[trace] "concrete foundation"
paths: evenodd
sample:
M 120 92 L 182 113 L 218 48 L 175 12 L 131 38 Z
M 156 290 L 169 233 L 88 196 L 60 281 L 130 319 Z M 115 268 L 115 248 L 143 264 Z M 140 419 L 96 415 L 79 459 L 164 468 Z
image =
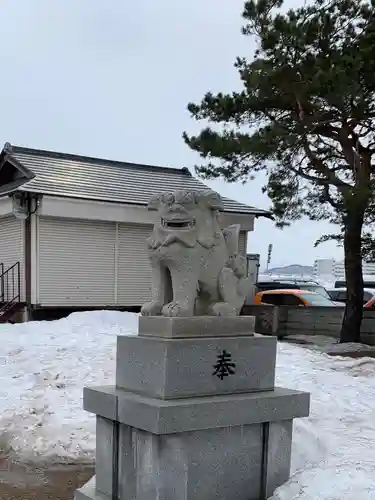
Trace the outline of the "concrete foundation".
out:
M 206 329 L 203 324 L 208 318 L 177 318 L 179 325 L 173 325 L 173 318 L 166 318 L 168 334 L 150 335 L 151 331 L 158 332 L 162 323 L 156 318 L 154 331 L 151 317 L 145 323 L 146 335 L 142 334 L 142 320 L 138 337 L 120 336 L 118 340 L 116 386 L 84 388 L 84 409 L 97 415 L 96 477 L 76 492 L 76 500 L 263 500 L 289 478 L 291 453 L 293 418 L 307 416 L 309 412 L 309 393 L 274 387 L 276 339 L 252 334 L 253 318 L 249 318 L 249 333 L 243 332 L 245 322 L 225 326 L 229 333 L 241 329 L 236 336 L 194 336 L 192 331 L 184 339 L 180 334 L 193 319 L 195 332 L 213 331 L 212 321 Z

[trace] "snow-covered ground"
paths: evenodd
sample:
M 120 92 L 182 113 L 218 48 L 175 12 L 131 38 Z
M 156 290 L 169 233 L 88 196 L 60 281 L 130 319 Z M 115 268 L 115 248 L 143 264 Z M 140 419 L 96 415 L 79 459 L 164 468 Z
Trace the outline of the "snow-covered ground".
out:
M 75 313 L 62 320 L 47 322 L 34 322 L 12 325 L 0 325 L 0 429 L 5 431 L 5 439 L 0 436 L 0 449 L 6 440 L 23 459 L 38 457 L 51 460 L 70 459 L 93 459 L 95 447 L 95 418 L 82 410 L 82 391 L 84 385 L 110 384 L 114 382 L 116 343 L 116 335 L 138 332 L 138 317 L 134 314 L 104 311 L 97 312 Z
M 15 325 L 0 325 L 0 431 L 0 450 L 10 444 L 23 461 L 37 458 L 50 461 L 93 460 L 95 447 L 95 424 L 93 416 L 82 410 L 82 390 L 84 385 L 109 384 L 114 382 L 116 335 L 137 332 L 137 316 L 129 313 L 99 311 L 87 313 L 76 313 L 63 320 Z M 375 499 L 375 359 L 367 358 L 358 359 L 334 358 L 302 347 L 279 343 L 277 363 L 277 385 L 310 391 L 312 395 L 311 416 L 307 418 L 295 420 L 292 463 L 292 475 L 290 481 L 275 492 L 271 500 L 360 500 Z

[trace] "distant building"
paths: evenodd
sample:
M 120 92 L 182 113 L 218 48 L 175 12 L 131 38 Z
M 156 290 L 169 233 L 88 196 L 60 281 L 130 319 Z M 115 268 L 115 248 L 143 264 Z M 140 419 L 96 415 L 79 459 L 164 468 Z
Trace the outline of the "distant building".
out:
M 314 275 L 317 277 L 333 276 L 335 278 L 342 278 L 345 276 L 345 272 L 344 261 L 337 261 L 334 259 L 317 259 L 314 263 Z M 375 262 L 363 262 L 363 275 L 375 275 Z

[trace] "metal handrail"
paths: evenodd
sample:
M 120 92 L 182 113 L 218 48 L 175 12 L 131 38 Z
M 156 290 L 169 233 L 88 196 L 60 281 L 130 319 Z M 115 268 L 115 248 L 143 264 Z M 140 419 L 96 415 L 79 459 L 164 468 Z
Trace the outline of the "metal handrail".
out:
M 3 280 L 0 280 L 0 301 L 1 303 L 4 302 L 4 293 Z M 1 277 L 4 273 L 4 264 L 2 263 L 0 263 L 0 275 Z
M 4 271 L 4 266 L 2 263 L 0 266 L 0 270 L 2 271 L 0 275 L 1 299 L 2 305 L 0 308 L 0 313 L 3 313 L 9 309 L 15 303 L 20 302 L 20 291 L 21 287 L 20 272 L 20 263 L 19 261 L 14 264 Z

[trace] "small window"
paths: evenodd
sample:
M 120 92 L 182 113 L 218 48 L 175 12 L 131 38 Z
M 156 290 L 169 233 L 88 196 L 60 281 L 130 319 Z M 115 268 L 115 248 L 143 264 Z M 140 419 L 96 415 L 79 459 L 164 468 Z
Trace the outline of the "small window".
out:
M 341 291 L 337 293 L 337 296 L 336 301 L 342 302 L 346 302 L 347 300 L 347 292 L 345 291 Z
M 303 305 L 303 302 L 296 295 L 284 293 L 272 294 L 273 293 L 268 293 L 263 295 L 261 302 L 263 303 L 281 306 L 285 305 L 290 306 L 296 306 Z
M 333 290 L 329 291 L 329 295 L 331 300 L 334 301 L 338 301 L 338 296 L 339 292 L 337 291 L 331 291 Z
M 330 294 L 327 291 L 323 286 L 321 286 L 313 284 L 302 284 L 301 286 L 300 284 L 300 289 L 309 291 L 317 293 L 330 300 L 331 300 Z
M 329 300 L 322 296 L 318 294 L 313 293 L 309 294 L 301 293 L 300 296 L 311 306 L 326 306 L 324 307 L 330 306 L 328 307 L 334 306 L 334 305 L 331 300 Z
M 334 285 L 335 288 L 341 288 L 346 287 L 346 282 L 344 281 L 336 281 Z
M 293 306 L 297 306 L 304 305 L 302 301 L 298 296 L 291 294 L 287 294 L 283 295 L 283 304 L 281 305 Z
M 261 303 L 269 304 L 274 305 L 283 305 L 283 296 L 282 294 L 278 294 L 266 293 L 265 295 L 264 293 L 261 299 Z

